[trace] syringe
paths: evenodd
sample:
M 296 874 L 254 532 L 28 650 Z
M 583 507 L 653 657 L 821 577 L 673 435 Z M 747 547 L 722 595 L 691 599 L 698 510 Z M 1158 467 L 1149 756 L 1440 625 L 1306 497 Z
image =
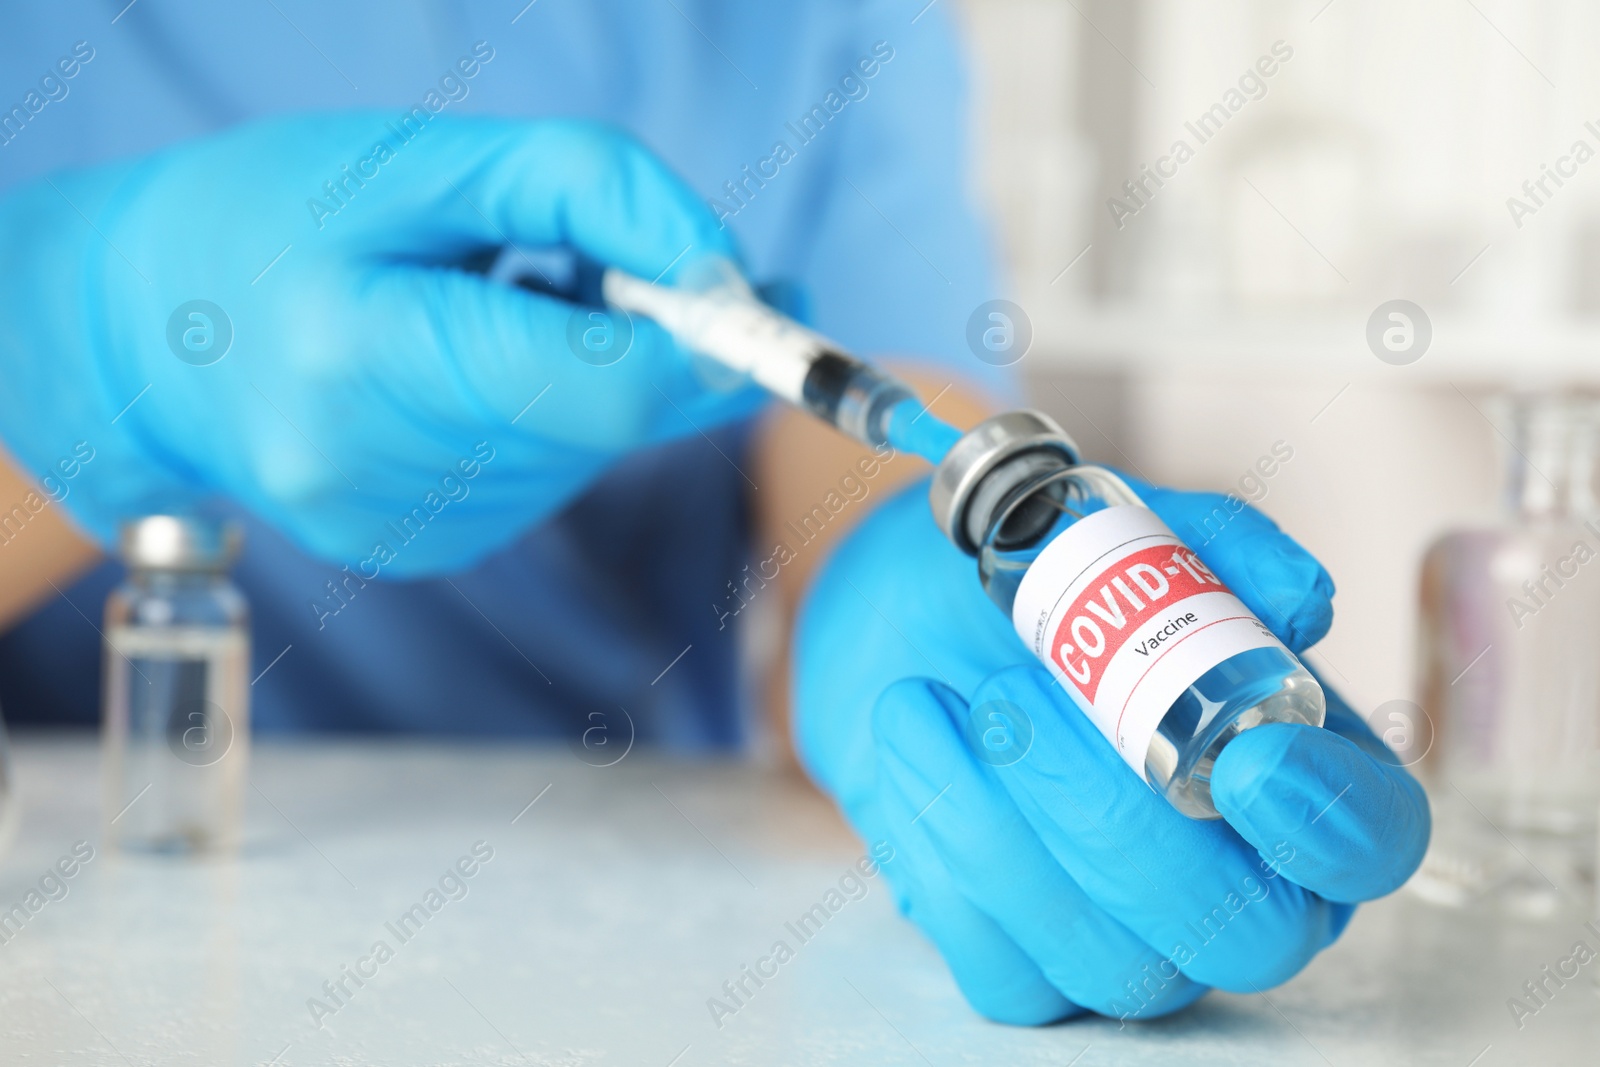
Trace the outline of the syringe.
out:
M 613 307 L 652 318 L 684 346 L 747 376 L 776 396 L 830 424 L 852 438 L 875 448 L 887 443 L 938 464 L 962 433 L 928 412 L 908 385 L 843 351 L 841 347 L 761 302 L 745 287 L 734 282 L 703 291 L 660 286 L 611 267 L 602 277 L 603 296 Z

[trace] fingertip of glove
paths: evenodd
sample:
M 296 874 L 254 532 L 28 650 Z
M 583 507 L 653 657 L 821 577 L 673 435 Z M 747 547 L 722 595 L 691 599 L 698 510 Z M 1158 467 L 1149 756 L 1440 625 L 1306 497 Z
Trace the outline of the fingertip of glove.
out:
M 1249 576 L 1247 590 L 1255 594 L 1264 621 L 1274 628 L 1293 651 L 1300 652 L 1321 640 L 1331 628 L 1333 613 L 1331 599 L 1335 591 L 1332 578 L 1320 562 L 1290 537 L 1273 529 L 1242 539 L 1232 551 Z
M 1287 617 L 1285 627 L 1289 640 L 1285 643 L 1295 653 L 1303 652 L 1324 638 L 1331 628 L 1333 617 L 1332 603 L 1324 597 L 1309 598 L 1293 613 Z
M 1269 723 L 1247 731 L 1232 740 L 1217 758 L 1211 780 L 1212 798 L 1218 809 L 1233 826 L 1243 830 L 1265 795 L 1283 790 L 1285 786 L 1279 776 L 1279 771 L 1296 742 L 1299 731 L 1315 728 L 1283 723 Z
M 1349 902 L 1372 899 L 1399 888 L 1420 863 L 1430 833 L 1431 819 L 1423 789 L 1403 768 L 1376 760 L 1347 738 L 1317 727 L 1278 723 L 1252 729 L 1231 741 L 1217 760 L 1212 780 L 1212 799 L 1228 823 L 1265 854 L 1269 848 L 1276 854 L 1287 844 L 1287 856 L 1294 857 L 1289 877 L 1331 900 Z
M 1263 836 L 1299 833 L 1330 812 L 1335 801 L 1349 799 L 1351 808 L 1369 800 L 1377 787 L 1388 788 L 1389 767 L 1378 763 L 1348 739 L 1323 728 L 1297 723 L 1268 723 L 1240 734 L 1224 748 L 1213 769 L 1212 795 L 1217 808 L 1236 829 L 1253 828 Z

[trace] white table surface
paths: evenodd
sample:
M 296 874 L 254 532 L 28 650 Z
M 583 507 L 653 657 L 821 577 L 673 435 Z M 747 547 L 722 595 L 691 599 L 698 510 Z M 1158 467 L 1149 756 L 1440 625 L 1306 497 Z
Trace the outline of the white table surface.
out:
M 643 1064 L 991 1064 L 1096 1067 L 1117 1064 L 1427 1065 L 1592 1064 L 1600 1060 L 1599 960 L 1518 1031 L 1505 1002 L 1583 933 L 1578 913 L 1539 924 L 1514 924 L 1396 897 L 1361 910 L 1344 938 L 1290 984 L 1261 997 L 1213 994 L 1180 1016 L 1124 1028 L 1100 1019 L 1029 1030 L 987 1024 L 966 1008 L 935 952 L 895 911 L 880 878 L 864 899 L 847 905 L 719 1031 L 705 1004 L 817 901 L 862 851 L 826 803 L 797 783 L 741 765 L 671 763 L 636 752 L 613 768 L 589 768 L 564 750 L 376 743 L 256 746 L 247 846 L 235 862 L 198 862 L 117 855 L 99 846 L 97 751 L 85 742 L 43 738 L 14 745 L 24 828 L 0 866 L 0 907 L 10 907 L 79 839 L 95 845 L 96 857 L 0 951 L 0 1064 L 256 1064 Z M 404 945 L 385 929 L 480 839 L 495 856 Z M 395 954 L 319 1030 L 306 1002 L 383 938 Z

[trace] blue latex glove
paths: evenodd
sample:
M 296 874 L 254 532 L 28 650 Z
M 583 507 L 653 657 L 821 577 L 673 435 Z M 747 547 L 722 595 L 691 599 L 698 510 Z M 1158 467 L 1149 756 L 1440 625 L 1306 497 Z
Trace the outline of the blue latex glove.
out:
M 635 320 L 631 350 L 609 366 L 616 349 L 580 358 L 569 338 L 592 326 L 585 311 L 556 297 L 488 280 L 484 270 L 505 247 L 557 249 L 669 283 L 707 254 L 732 255 L 729 238 L 704 203 L 643 148 L 610 128 L 584 123 L 431 117 L 404 141 L 394 114 L 344 113 L 282 118 L 242 127 L 123 164 L 56 175 L 0 199 L 0 438 L 34 475 L 60 477 L 62 460 L 93 451 L 64 486 L 66 507 L 93 536 L 108 541 L 120 519 L 218 493 L 234 498 L 317 555 L 403 575 L 466 567 L 568 501 L 622 454 L 749 411 L 755 394 L 718 395 L 700 385 L 689 361 L 653 323 Z M 173 312 L 194 299 L 220 306 L 234 336 L 223 356 L 224 323 Z
M 1247 732 L 1224 749 L 1212 779 L 1213 799 L 1226 821 L 1189 821 L 1144 783 L 1039 665 L 980 587 L 975 564 L 940 536 L 929 513 L 924 482 L 885 503 L 846 540 L 820 575 L 805 606 L 797 639 L 796 732 L 802 759 L 868 841 L 889 840 L 897 854 L 885 867 L 901 908 L 935 942 L 972 1006 L 995 1021 L 1038 1025 L 1086 1011 L 1134 1019 L 1152 1018 L 1188 1005 L 1211 987 L 1247 993 L 1286 981 L 1340 934 L 1357 903 L 1398 888 L 1420 862 L 1430 830 L 1425 793 L 1352 710 L 1330 692 L 1326 729 L 1274 723 Z M 1314 559 L 1259 513 L 1246 508 L 1198 551 L 1203 560 L 1296 652 L 1323 636 L 1331 621 L 1332 582 Z M 1142 497 L 1181 536 L 1211 515 L 1222 497 L 1140 487 Z M 1000 728 L 1020 750 L 1027 727 L 991 716 L 997 699 L 1019 706 L 1031 721 L 1032 740 L 1021 758 L 1004 748 L 985 759 L 981 731 Z

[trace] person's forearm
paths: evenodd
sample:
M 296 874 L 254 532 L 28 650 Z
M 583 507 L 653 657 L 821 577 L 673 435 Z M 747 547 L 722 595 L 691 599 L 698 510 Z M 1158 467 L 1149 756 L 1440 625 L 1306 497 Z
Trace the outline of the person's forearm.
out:
M 767 417 L 758 433 L 754 453 L 755 556 L 768 573 L 777 570 L 769 584 L 779 600 L 777 656 L 765 681 L 763 694 L 775 734 L 788 752 L 790 644 L 795 614 L 805 591 L 831 547 L 895 489 L 928 471 L 928 465 L 913 455 L 882 450 L 876 454 L 809 415 L 784 405 Z M 892 368 L 925 399 L 934 399 L 929 411 L 954 425 L 965 429 L 993 411 L 993 405 L 963 383 L 926 366 L 911 364 Z
M 61 504 L 25 474 L 5 451 L 0 448 L 0 633 L 8 630 L 46 598 L 94 564 L 100 557 L 99 549 L 72 525 Z

